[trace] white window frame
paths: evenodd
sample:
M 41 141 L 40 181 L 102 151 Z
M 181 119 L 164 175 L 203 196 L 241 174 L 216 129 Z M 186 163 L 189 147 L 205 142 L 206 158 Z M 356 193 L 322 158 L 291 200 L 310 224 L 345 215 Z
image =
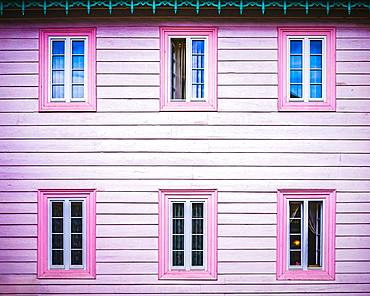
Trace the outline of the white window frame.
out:
M 89 64 L 88 55 L 88 37 L 84 36 L 75 36 L 69 37 L 65 36 L 49 36 L 48 39 L 48 50 L 49 48 L 48 56 L 49 62 L 48 89 L 48 102 L 61 102 L 65 103 L 78 102 L 87 102 L 88 90 L 88 62 Z M 64 98 L 52 98 L 52 41 L 65 41 L 64 66 Z M 84 41 L 84 98 L 72 98 L 72 41 Z
M 84 199 L 76 197 L 77 198 L 52 198 L 48 199 L 48 265 L 49 269 L 55 269 L 68 270 L 81 269 L 86 270 L 86 204 Z M 71 244 L 70 240 L 71 236 L 71 202 L 82 202 L 82 261 L 83 265 L 74 265 L 70 264 L 71 260 Z M 64 265 L 52 265 L 52 202 L 63 202 L 63 259 Z
M 171 102 L 208 102 L 209 93 L 208 95 L 209 87 L 209 72 L 208 68 L 209 50 L 208 36 L 198 36 L 194 35 L 190 36 L 182 35 L 178 35 L 174 36 L 169 36 L 168 49 L 169 54 L 167 64 L 168 62 L 168 76 L 167 78 L 169 82 L 168 84 L 167 95 Z M 172 99 L 172 48 L 171 39 L 179 39 L 179 38 L 186 40 L 186 95 L 186 100 L 177 99 Z M 204 41 L 204 98 L 194 98 L 192 95 L 192 41 L 196 41 L 200 40 Z
M 207 199 L 191 199 L 191 200 L 181 199 L 169 199 L 169 219 L 168 223 L 169 227 L 169 270 L 189 271 L 198 270 L 207 270 L 207 231 L 208 227 L 207 216 Z M 184 262 L 184 266 L 172 266 L 173 258 L 173 243 L 172 239 L 173 231 L 173 222 L 172 224 L 173 216 L 173 204 L 178 203 L 184 203 Z M 191 205 L 194 203 L 203 203 L 203 266 L 192 266 L 191 262 L 192 260 L 192 210 Z
M 326 36 L 289 36 L 286 38 L 287 42 L 287 82 L 287 97 L 289 102 L 327 102 L 327 82 L 326 84 L 327 76 L 327 43 Z M 290 98 L 290 42 L 292 40 L 298 40 L 302 41 L 302 98 Z M 322 98 L 311 98 L 310 95 L 310 41 L 317 40 L 322 41 Z
M 287 265 L 289 270 L 324 270 L 325 268 L 324 264 L 325 260 L 325 253 L 323 248 L 324 246 L 325 226 L 325 199 L 288 199 L 287 202 L 287 251 Z M 321 221 L 320 252 L 321 256 L 320 261 L 320 267 L 308 267 L 308 202 L 322 202 L 321 211 Z M 290 265 L 290 202 L 302 202 L 303 207 L 303 211 L 301 210 L 301 261 L 302 265 L 298 266 Z

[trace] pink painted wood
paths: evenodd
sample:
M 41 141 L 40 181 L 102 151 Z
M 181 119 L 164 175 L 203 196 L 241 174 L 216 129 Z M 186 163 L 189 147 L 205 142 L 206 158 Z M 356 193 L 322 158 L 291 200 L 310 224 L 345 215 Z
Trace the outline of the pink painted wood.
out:
M 160 111 L 217 111 L 217 69 L 218 29 L 215 27 L 190 27 L 181 26 L 177 27 L 161 27 L 160 30 L 160 106 Z M 180 36 L 207 36 L 208 38 L 208 101 L 202 102 L 172 102 L 168 96 L 168 86 L 169 88 L 168 74 L 170 70 L 170 66 L 168 65 L 169 55 L 168 49 L 169 47 L 169 36 Z
M 96 275 L 96 194 L 96 189 L 73 189 L 69 190 L 65 189 L 38 189 L 38 235 L 37 248 L 38 252 L 37 259 L 37 274 L 38 278 L 89 278 L 94 279 Z M 76 195 L 86 199 L 86 268 L 82 270 L 78 269 L 74 270 L 52 270 L 48 268 L 48 216 L 48 199 L 57 197 L 61 198 L 76 197 Z
M 39 38 L 39 112 L 50 111 L 96 111 L 96 52 L 96 28 L 72 28 L 56 28 L 40 29 Z M 49 69 L 49 45 L 48 38 L 52 36 L 88 36 L 88 54 L 87 58 L 88 66 L 87 74 L 88 81 L 87 102 L 71 102 L 67 103 L 61 102 L 56 103 L 49 101 L 48 88 L 50 76 Z
M 336 111 L 336 29 L 331 27 L 279 27 L 278 30 L 278 111 Z M 326 36 L 326 42 L 327 46 L 326 51 L 326 102 L 289 102 L 288 98 L 287 81 L 287 57 L 288 59 L 287 50 L 287 36 Z
M 277 193 L 277 246 L 276 275 L 277 280 L 335 280 L 335 250 L 336 228 L 336 191 L 333 189 L 316 189 L 312 190 L 306 189 L 301 190 L 291 189 L 279 189 Z M 324 214 L 323 227 L 323 270 L 288 270 L 287 245 L 287 241 L 288 201 L 295 199 L 321 199 L 325 201 L 323 210 Z
M 158 211 L 159 219 L 159 224 L 158 235 L 159 239 L 158 246 L 158 279 L 171 279 L 175 280 L 182 279 L 205 280 L 213 280 L 217 279 L 217 271 L 218 267 L 217 250 L 218 250 L 217 243 L 217 190 L 213 189 L 159 189 L 159 207 Z M 169 198 L 183 199 L 202 198 L 207 199 L 207 241 L 206 245 L 207 249 L 207 266 L 205 270 L 178 271 L 170 270 L 169 267 L 169 227 L 172 227 L 169 223 Z

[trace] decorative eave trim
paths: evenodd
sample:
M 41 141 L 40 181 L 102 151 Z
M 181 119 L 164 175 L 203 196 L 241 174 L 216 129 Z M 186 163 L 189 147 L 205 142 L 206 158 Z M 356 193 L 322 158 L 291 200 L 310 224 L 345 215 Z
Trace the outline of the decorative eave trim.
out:
M 74 0 L 60 0 L 56 1 L 50 0 L 26 1 L 15 0 L 11 1 L 0 1 L 0 16 L 2 16 L 6 10 L 20 10 L 23 16 L 27 9 L 42 9 L 45 16 L 48 9 L 63 9 L 67 16 L 70 9 L 77 8 L 82 9 L 86 9 L 88 16 L 93 8 L 106 8 L 110 15 L 114 8 L 128 8 L 133 15 L 135 8 L 151 8 L 154 15 L 157 8 L 173 8 L 175 15 L 180 8 L 195 8 L 195 11 L 198 15 L 202 8 L 216 8 L 219 15 L 223 8 L 234 8 L 239 9 L 240 13 L 249 8 L 261 9 L 263 16 L 268 8 L 276 8 L 283 9 L 284 15 L 286 14 L 288 9 L 304 9 L 307 16 L 310 9 L 325 9 L 328 16 L 331 9 L 342 9 L 347 11 L 350 16 L 353 9 L 368 9 L 370 14 L 370 1 L 366 0 L 343 0 L 339 1 L 333 0 L 297 0 L 293 1 L 287 0 L 257 0 L 253 1 L 245 0 L 208 0 L 204 1 L 200 0 L 128 0 L 124 1 L 112 0 L 84 0 L 80 1 Z

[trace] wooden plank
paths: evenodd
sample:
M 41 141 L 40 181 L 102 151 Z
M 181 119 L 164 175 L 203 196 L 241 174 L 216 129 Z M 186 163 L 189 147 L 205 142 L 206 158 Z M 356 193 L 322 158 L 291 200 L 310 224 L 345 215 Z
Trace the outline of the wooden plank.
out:
M 144 73 L 149 74 L 159 74 L 159 62 L 97 62 L 97 74 L 134 74 L 132 73 L 140 74 Z
M 236 73 L 238 74 L 227 73 L 223 74 L 222 73 L 218 74 L 218 84 L 219 86 L 228 85 L 233 85 L 231 86 L 240 85 L 244 85 L 242 86 L 251 85 L 272 85 L 276 87 L 277 85 L 277 74 L 261 73 Z
M 111 215 L 107 214 L 101 215 L 103 214 L 98 214 L 96 218 L 97 220 L 97 224 L 102 225 L 137 225 L 142 225 L 140 224 L 149 225 L 157 225 L 158 223 L 158 215 L 156 214 L 143 214 L 139 213 L 129 214 L 119 214 L 115 213 Z M 0 217 L 0 225 L 2 221 Z M 141 203 L 139 206 L 142 207 Z
M 336 237 L 336 249 L 356 249 L 360 248 L 367 249 L 369 248 L 370 238 L 370 237 L 364 237 L 352 236 L 350 237 L 347 236 L 343 237 Z M 356 271 L 355 267 L 352 271 Z M 357 270 L 358 273 L 361 270 Z
M 264 237 L 268 237 L 275 236 L 276 234 L 276 225 L 219 225 L 218 228 L 218 236 L 229 237 Z M 265 205 L 262 207 L 266 207 Z
M 4 262 L 24 262 L 26 265 L 30 262 L 36 262 L 37 260 L 37 251 L 35 250 L 17 250 L 11 249 L 13 250 L 1 250 L 0 253 L 0 260 L 1 264 Z M 1 278 L 0 281 L 1 283 Z
M 39 42 L 38 43 L 38 38 L 27 38 L 26 43 L 21 41 L 25 39 L 17 38 L 1 38 L 0 41 L 0 50 L 16 50 L 14 49 L 21 50 L 38 50 Z
M 159 98 L 159 87 L 144 86 L 140 87 L 136 86 L 112 86 L 108 87 L 97 87 L 97 96 L 98 100 L 107 98 L 110 99 L 148 99 Z
M 5 237 L 3 238 L 10 237 L 37 237 L 37 226 L 35 225 L 0 225 L 0 237 Z
M 159 30 L 158 26 L 147 26 L 149 25 L 141 26 L 132 26 L 132 22 L 129 26 L 123 26 L 115 24 L 110 22 L 109 25 L 100 25 L 97 29 L 97 37 L 101 37 L 122 38 L 159 38 Z
M 20 224 L 18 225 L 31 224 L 36 225 L 37 223 L 37 215 L 35 214 L 14 214 L 14 213 L 10 215 L 8 214 L 0 214 L 0 225 L 15 225 Z M 3 234 L 1 233 L 0 233 L 1 236 Z M 0 204 L 1 206 L 3 205 L 1 204 Z
M 272 25 L 262 26 L 257 26 L 250 24 L 247 25 L 238 25 L 220 26 L 218 33 L 219 38 L 254 38 L 259 38 L 263 37 L 272 38 L 277 38 L 277 30 L 276 26 Z
M 277 59 L 277 50 L 273 49 L 219 49 L 218 52 L 218 61 L 224 61 L 222 62 L 229 61 L 276 61 Z
M 159 62 L 160 60 L 159 53 L 159 49 L 139 49 L 141 50 L 135 49 L 117 49 L 115 50 L 107 49 L 105 50 L 101 49 L 97 51 L 97 62 L 123 62 L 138 61 L 145 62 L 143 61 L 154 62 Z
M 337 50 L 336 54 L 336 58 L 337 62 L 347 62 L 351 63 L 356 62 L 368 62 L 370 59 L 370 50 L 365 50 L 347 51 Z
M 18 28 L 12 28 L 8 27 L 9 24 L 6 25 L 8 26 L 2 26 L 0 29 L 0 38 L 14 38 L 15 35 L 18 38 L 23 38 L 27 39 L 31 38 L 34 39 L 39 37 L 39 33 L 37 29 L 35 28 L 26 28 L 24 25 L 21 30 Z
M 115 36 L 115 37 L 104 37 L 97 38 L 97 44 L 96 46 L 97 50 L 106 49 L 159 49 L 159 39 L 157 38 L 132 38 L 134 37 L 126 38 L 120 38 Z
M 36 50 L 23 50 L 19 51 L 11 50 L 7 51 L 5 50 L 1 50 L 0 53 L 0 61 L 1 63 L 6 62 L 37 62 L 38 60 L 38 51 Z
M 341 235 L 345 236 L 349 235 L 354 236 L 356 235 L 361 236 L 370 236 L 370 223 L 368 224 L 355 224 L 337 225 L 336 228 L 336 235 Z M 355 219 L 356 215 L 353 220 L 353 223 L 358 223 Z M 369 217 L 370 215 L 370 210 L 368 213 Z
M 131 249 L 139 250 L 143 249 L 148 250 L 158 250 L 158 238 L 136 237 L 135 239 L 129 238 L 122 238 L 116 237 L 114 238 L 96 238 L 96 246 L 98 250 L 133 250 Z M 126 273 L 121 270 L 122 274 Z
M 0 75 L 0 86 L 2 87 L 6 86 L 8 87 L 19 86 L 20 82 L 21 80 L 22 82 L 22 88 L 25 87 L 38 87 L 38 76 L 36 75 Z M 1 92 L 5 89 L 1 88 L 0 88 Z
M 0 213 L 9 214 L 22 214 L 20 213 L 27 214 L 36 214 L 37 212 L 37 204 L 35 203 L 2 203 L 0 209 Z M 4 188 L 5 190 L 5 186 L 0 188 Z
M 35 274 L 36 272 L 36 262 L 27 262 L 27 265 L 23 262 L 2 262 L 1 264 L 2 268 L 0 270 L 0 274 L 11 274 L 15 275 L 20 274 Z M 5 286 L 0 286 L 0 289 L 3 290 Z M 14 289 L 14 287 L 9 288 Z
M 370 100 L 370 86 L 337 86 L 337 99 L 363 99 Z
M 158 262 L 158 250 L 127 250 L 123 251 L 119 250 L 97 250 L 97 262 L 118 262 L 122 263 L 127 262 L 132 262 L 134 257 L 136 262 L 150 262 L 154 263 Z
M 362 213 L 366 212 L 370 213 L 370 203 L 365 203 L 338 203 L 337 206 L 337 212 L 344 213 L 351 213 L 362 212 Z
M 366 85 L 366 86 L 370 85 L 370 74 L 338 74 L 336 75 L 337 85 L 350 85 L 348 86 L 355 85 Z
M 27 74 L 32 74 L 37 75 L 38 73 L 38 64 L 34 62 L 21 62 L 17 63 L 1 63 L 0 72 L 0 74 L 20 74 L 18 75 Z
M 337 213 L 336 218 L 337 224 L 353 224 L 354 222 L 358 224 L 370 224 L 370 215 L 367 213 Z
M 370 62 L 368 61 L 364 62 L 358 62 L 354 68 L 353 63 L 349 62 L 337 62 L 336 67 L 337 74 L 366 74 L 370 73 L 370 68 L 369 70 Z
M 264 37 L 254 38 L 240 38 L 234 37 L 232 38 L 218 38 L 218 48 L 221 49 L 267 49 L 272 50 L 277 49 L 277 39 L 268 37 L 268 38 Z
M 253 73 L 260 74 L 264 73 L 271 74 L 277 74 L 277 62 L 273 61 L 218 61 L 218 72 L 224 74 L 228 73 L 233 74 L 246 73 L 255 74 Z
M 105 86 L 155 86 L 159 87 L 159 75 L 153 74 L 146 75 L 146 74 L 142 75 L 122 74 L 101 74 L 97 76 L 97 84 L 98 88 Z
M 29 237 L 28 238 L 16 237 L 13 237 L 9 238 L 0 238 L 0 249 L 2 253 L 2 250 L 17 250 L 15 249 L 24 250 L 37 250 L 37 238 L 33 238 Z
M 19 87 L 2 86 L 1 88 L 0 86 L 0 99 L 37 99 L 38 97 L 38 87 L 36 86 L 29 87 L 25 86 Z
M 270 85 L 255 85 L 251 86 L 243 85 L 221 86 L 221 84 L 218 88 L 218 97 L 222 99 L 226 99 L 230 98 L 232 99 L 255 98 L 277 98 L 277 90 L 276 86 Z
M 343 28 L 339 27 L 336 33 L 338 39 L 347 38 L 370 38 L 370 29 L 367 27 L 357 28 L 359 27 L 349 27 Z
M 97 237 L 102 237 L 100 238 L 109 237 L 117 237 L 121 238 L 128 237 L 157 237 L 158 235 L 158 225 L 136 225 L 133 227 L 130 225 L 97 225 L 96 229 L 96 233 Z M 112 204 L 113 209 L 117 205 Z
M 355 38 L 347 38 L 345 39 L 337 39 L 336 46 L 337 44 L 337 49 L 340 50 L 346 49 L 347 50 L 359 49 L 364 50 L 364 49 L 369 50 L 370 48 L 370 43 L 368 38 L 363 39 Z

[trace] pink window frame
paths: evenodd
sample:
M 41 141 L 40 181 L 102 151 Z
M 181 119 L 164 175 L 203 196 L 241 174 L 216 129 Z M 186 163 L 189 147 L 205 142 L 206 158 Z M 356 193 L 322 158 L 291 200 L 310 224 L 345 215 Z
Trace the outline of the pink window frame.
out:
M 97 106 L 96 93 L 96 28 L 51 28 L 49 29 L 40 29 L 39 36 L 39 112 L 52 111 L 96 111 Z M 88 63 L 87 76 L 88 85 L 87 92 L 87 102 L 50 102 L 49 99 L 48 89 L 50 72 L 49 74 L 49 43 L 48 41 L 49 37 L 56 37 L 58 36 L 62 37 L 79 36 L 86 36 L 88 39 L 88 54 L 87 59 Z
M 332 27 L 282 27 L 278 29 L 278 111 L 336 111 L 336 29 Z M 287 38 L 291 36 L 326 36 L 326 102 L 289 102 L 288 98 L 287 81 Z
M 160 111 L 217 111 L 217 65 L 218 29 L 215 27 L 161 27 L 160 30 Z M 208 100 L 205 102 L 171 102 L 168 96 L 168 89 L 169 85 L 168 76 L 169 67 L 168 62 L 169 58 L 168 56 L 169 38 L 172 36 L 203 36 L 208 37 L 208 73 L 209 77 L 208 82 Z
M 217 255 L 217 189 L 188 189 L 159 189 L 159 249 L 158 275 L 159 279 L 170 279 L 217 280 L 217 275 L 218 264 Z M 178 198 L 185 199 L 199 198 L 199 197 L 207 199 L 207 265 L 206 270 L 176 271 L 169 269 L 169 199 L 174 199 Z
M 336 204 L 336 191 L 333 189 L 296 190 L 292 189 L 282 189 L 277 191 L 277 253 L 276 272 L 277 280 L 335 280 L 335 258 Z M 296 199 L 321 199 L 325 200 L 324 209 L 323 249 L 323 270 L 288 270 L 287 261 L 288 261 L 287 248 L 287 230 L 288 200 L 293 200 Z
M 62 189 L 38 189 L 38 240 L 37 273 L 38 278 L 87 278 L 94 279 L 96 276 L 96 189 L 74 189 L 70 190 Z M 86 209 L 86 269 L 80 270 L 50 270 L 48 267 L 48 198 L 65 198 L 76 197 L 76 195 L 85 199 Z

